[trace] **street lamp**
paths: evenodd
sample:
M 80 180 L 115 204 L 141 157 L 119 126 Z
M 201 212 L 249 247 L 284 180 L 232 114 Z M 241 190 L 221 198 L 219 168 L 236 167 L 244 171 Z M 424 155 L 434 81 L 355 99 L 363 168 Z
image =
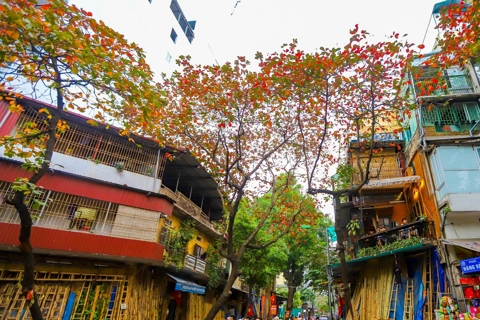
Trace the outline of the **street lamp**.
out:
M 330 319 L 334 320 L 333 319 L 333 314 L 331 296 L 331 285 L 333 281 L 332 273 L 330 263 L 330 249 L 329 251 L 330 246 L 329 239 L 328 229 L 326 226 L 324 229 L 318 228 L 314 228 L 312 229 L 311 226 L 306 225 L 302 225 L 301 228 L 304 229 L 310 229 L 315 231 L 319 231 L 323 233 L 323 235 L 326 239 L 326 245 L 327 267 L 327 277 L 328 285 L 327 289 L 328 305 L 330 315 Z

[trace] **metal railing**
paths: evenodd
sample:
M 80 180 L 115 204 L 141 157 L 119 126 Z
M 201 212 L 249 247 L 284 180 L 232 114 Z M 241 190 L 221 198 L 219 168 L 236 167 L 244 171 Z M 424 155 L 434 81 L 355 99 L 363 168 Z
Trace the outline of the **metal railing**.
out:
M 378 246 L 382 249 L 392 243 L 410 239 L 415 237 L 423 239 L 428 239 L 432 240 L 436 239 L 434 224 L 434 222 L 421 219 L 421 220 L 404 225 L 392 228 L 388 230 L 371 234 L 367 234 L 353 243 L 355 256 L 357 257 L 360 249 Z
M 147 241 L 156 241 L 158 229 L 159 212 L 138 209 L 109 202 L 46 190 L 36 199 L 47 204 L 36 209 L 32 207 L 34 199 L 30 196 L 25 197 L 34 220 L 34 226 L 60 230 L 65 230 L 79 232 L 87 232 L 95 234 Z M 7 205 L 4 200 L 0 205 L 0 222 L 19 224 L 20 220 L 18 214 L 12 205 Z M 13 191 L 9 182 L 0 182 L 0 195 L 5 198 L 13 196 Z
M 452 75 L 439 79 L 433 80 L 430 77 L 426 78 L 421 78 L 415 82 L 414 88 L 417 96 L 434 96 L 451 95 L 462 94 L 475 93 L 473 83 L 469 75 Z
M 204 260 L 195 256 L 187 254 L 185 258 L 184 267 L 188 269 L 203 273 L 206 273 L 207 262 Z
M 126 171 L 148 176 L 154 177 L 158 170 L 158 177 L 162 177 L 164 168 L 167 160 L 163 152 L 159 155 L 157 149 L 147 146 L 139 147 L 134 143 L 125 138 L 115 135 L 92 129 L 87 126 L 68 122 L 70 128 L 64 133 L 60 133 L 53 151 L 74 157 L 92 161 L 98 164 L 102 164 L 119 168 Z M 37 123 L 39 130 L 45 130 L 44 118 L 46 114 L 41 114 L 35 110 L 29 109 L 21 115 L 15 126 L 14 131 L 19 131 L 29 122 Z

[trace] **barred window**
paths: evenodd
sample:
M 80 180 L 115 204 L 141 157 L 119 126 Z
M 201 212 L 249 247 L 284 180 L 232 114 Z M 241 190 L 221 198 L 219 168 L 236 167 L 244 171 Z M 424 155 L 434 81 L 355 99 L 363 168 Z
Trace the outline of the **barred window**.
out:
M 158 150 L 147 146 L 140 147 L 128 140 L 108 133 L 74 123 L 68 123 L 70 127 L 66 132 L 60 135 L 55 145 L 55 151 L 64 154 L 80 158 L 115 167 L 121 165 L 123 170 L 137 173 L 153 177 L 158 170 L 157 178 L 162 178 L 166 162 L 166 158 L 163 153 L 160 156 L 157 171 L 157 166 Z M 16 125 L 12 134 L 14 134 L 28 122 L 35 122 L 40 130 L 46 130 L 45 116 L 32 109 L 28 109 L 21 116 Z

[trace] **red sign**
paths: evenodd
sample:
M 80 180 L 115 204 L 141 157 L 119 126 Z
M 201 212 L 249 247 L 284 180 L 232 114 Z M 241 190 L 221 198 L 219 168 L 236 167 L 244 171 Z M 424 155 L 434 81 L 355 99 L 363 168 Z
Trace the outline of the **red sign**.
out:
M 270 308 L 270 315 L 276 315 L 277 313 L 277 305 L 272 305 Z

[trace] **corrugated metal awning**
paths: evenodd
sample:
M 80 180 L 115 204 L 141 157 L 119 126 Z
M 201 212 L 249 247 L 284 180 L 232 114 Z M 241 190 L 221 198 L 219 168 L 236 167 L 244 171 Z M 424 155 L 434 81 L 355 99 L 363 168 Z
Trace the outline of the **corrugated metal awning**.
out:
M 449 245 L 454 245 L 462 247 L 473 251 L 480 252 L 480 239 L 442 239 L 442 243 Z
M 408 176 L 404 177 L 401 177 L 385 179 L 375 180 L 370 180 L 367 184 L 362 187 L 362 190 L 369 189 L 367 190 L 378 189 L 402 189 L 408 184 L 416 182 L 420 180 L 420 176 Z

